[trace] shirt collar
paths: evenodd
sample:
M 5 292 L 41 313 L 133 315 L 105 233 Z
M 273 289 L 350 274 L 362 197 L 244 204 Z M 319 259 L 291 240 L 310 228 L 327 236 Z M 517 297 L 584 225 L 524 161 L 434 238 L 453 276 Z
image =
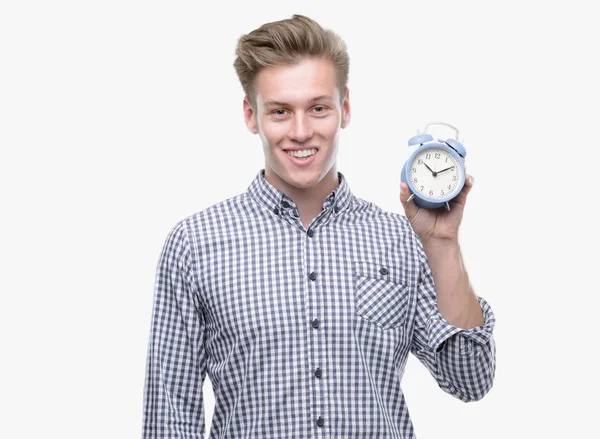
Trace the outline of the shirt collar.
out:
M 253 198 L 273 211 L 277 210 L 276 214 L 283 211 L 296 211 L 296 205 L 292 199 L 269 183 L 264 177 L 265 169 L 263 168 L 257 174 L 249 186 L 247 191 Z M 328 194 L 323 203 L 323 210 L 332 209 L 335 215 L 341 213 L 350 203 L 353 195 L 351 190 L 344 175 L 338 171 L 338 186 Z

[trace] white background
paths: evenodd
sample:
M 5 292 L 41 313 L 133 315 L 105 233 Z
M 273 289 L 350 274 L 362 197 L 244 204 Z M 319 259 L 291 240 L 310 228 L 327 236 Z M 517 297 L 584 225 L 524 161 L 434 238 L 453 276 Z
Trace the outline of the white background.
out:
M 393 212 L 403 212 L 399 197 L 399 172 L 410 152 L 406 141 L 428 122 L 442 120 L 459 127 L 467 152 L 467 171 L 476 177 L 459 236 L 474 290 L 489 301 L 496 314 L 497 369 L 494 389 L 480 402 L 465 404 L 444 393 L 417 359 L 410 357 L 403 385 L 418 438 L 597 437 L 598 353 L 598 215 L 599 181 L 595 177 L 599 164 L 598 16 L 583 2 L 409 2 L 292 2 L 178 2 L 106 1 L 5 1 L 0 4 L 0 74 L 1 291 L 0 434 L 2 438 L 127 438 L 140 437 L 144 374 L 156 262 L 169 229 L 180 219 L 245 190 L 264 162 L 259 138 L 250 134 L 243 123 L 242 91 L 232 66 L 237 38 L 264 23 L 302 13 L 339 33 L 347 42 L 351 59 L 350 88 L 352 123 L 342 133 L 338 164 L 355 194 Z M 208 434 L 215 402 L 209 378 L 204 384 Z

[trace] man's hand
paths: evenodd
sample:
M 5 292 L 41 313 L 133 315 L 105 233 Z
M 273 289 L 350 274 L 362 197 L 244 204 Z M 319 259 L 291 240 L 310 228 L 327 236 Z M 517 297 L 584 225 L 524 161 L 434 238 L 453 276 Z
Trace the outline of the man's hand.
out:
M 437 243 L 458 242 L 458 229 L 461 222 L 468 194 L 473 186 L 474 178 L 467 174 L 464 187 L 458 195 L 449 202 L 451 208 L 449 212 L 446 208 L 430 209 L 419 208 L 414 202 L 414 200 L 408 201 L 410 194 L 407 184 L 403 182 L 401 184 L 400 201 L 404 208 L 405 214 L 409 220 L 412 227 L 419 237 L 424 245 L 428 243 Z

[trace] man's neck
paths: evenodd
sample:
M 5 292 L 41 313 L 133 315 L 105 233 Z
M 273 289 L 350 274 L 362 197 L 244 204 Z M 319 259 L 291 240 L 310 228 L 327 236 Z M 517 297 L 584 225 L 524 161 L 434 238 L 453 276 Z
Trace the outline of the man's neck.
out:
M 322 209 L 325 198 L 339 185 L 338 173 L 335 164 L 320 182 L 313 187 L 304 189 L 293 186 L 283 180 L 267 167 L 265 167 L 265 179 L 273 186 L 288 196 L 293 200 L 297 207 L 300 219 L 306 229 L 314 217 L 317 216 Z

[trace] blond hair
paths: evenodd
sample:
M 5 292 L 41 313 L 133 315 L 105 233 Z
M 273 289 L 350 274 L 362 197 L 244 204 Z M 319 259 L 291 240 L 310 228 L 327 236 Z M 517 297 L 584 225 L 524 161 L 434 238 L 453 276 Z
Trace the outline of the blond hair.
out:
M 291 19 L 287 19 L 266 23 L 249 33 L 240 37 L 236 47 L 236 58 L 233 64 L 239 80 L 252 108 L 256 110 L 255 78 L 263 68 L 287 65 L 295 65 L 306 58 L 318 58 L 332 61 L 336 72 L 337 87 L 340 91 L 340 101 L 343 102 L 347 85 L 349 70 L 349 58 L 346 44 L 335 32 L 323 28 L 315 21 L 303 15 L 294 14 Z

